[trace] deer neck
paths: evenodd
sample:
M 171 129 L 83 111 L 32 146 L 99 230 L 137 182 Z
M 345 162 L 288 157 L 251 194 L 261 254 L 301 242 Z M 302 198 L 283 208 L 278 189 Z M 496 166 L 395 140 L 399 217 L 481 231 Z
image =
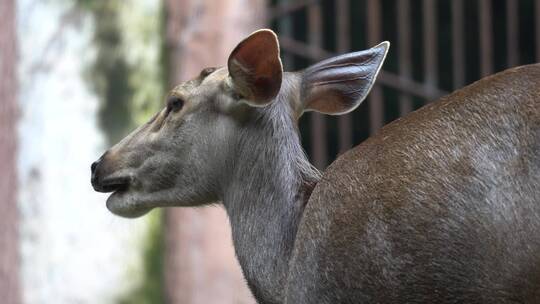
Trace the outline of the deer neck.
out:
M 275 102 L 262 118 L 267 137 L 263 138 L 254 136 L 246 136 L 254 142 L 248 140 L 239 145 L 238 161 L 234 165 L 234 169 L 223 198 L 223 203 L 229 215 L 236 253 L 244 274 L 253 293 L 260 302 L 267 303 L 281 302 L 290 259 L 299 222 L 311 191 L 319 179 L 319 173 L 309 162 L 305 155 L 295 128 L 294 120 L 283 107 L 288 105 L 284 102 Z

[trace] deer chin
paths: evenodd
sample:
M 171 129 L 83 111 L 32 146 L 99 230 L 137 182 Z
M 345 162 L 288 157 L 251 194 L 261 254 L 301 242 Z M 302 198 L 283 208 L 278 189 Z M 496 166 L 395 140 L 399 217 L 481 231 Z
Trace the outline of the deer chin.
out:
M 112 193 L 107 200 L 106 205 L 108 210 L 114 214 L 121 217 L 130 218 L 136 218 L 144 215 L 154 208 L 146 205 L 137 199 L 137 194 L 131 191 L 127 190 L 119 190 Z

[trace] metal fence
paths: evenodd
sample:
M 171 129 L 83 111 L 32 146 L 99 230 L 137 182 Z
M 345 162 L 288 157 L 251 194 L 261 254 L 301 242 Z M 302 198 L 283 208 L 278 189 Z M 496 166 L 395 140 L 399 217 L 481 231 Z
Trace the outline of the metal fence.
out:
M 383 40 L 391 41 L 392 46 L 377 82 L 366 101 L 353 113 L 339 117 L 324 116 L 316 113 L 308 113 L 299 121 L 304 145 L 316 166 L 322 169 L 340 153 L 349 149 L 377 131 L 382 125 L 420 107 L 424 104 L 487 75 L 513 66 L 540 61 L 540 0 L 328 0 L 272 0 L 269 4 L 268 24 L 279 34 L 284 64 L 288 70 L 301 69 L 312 63 L 337 54 L 368 48 Z

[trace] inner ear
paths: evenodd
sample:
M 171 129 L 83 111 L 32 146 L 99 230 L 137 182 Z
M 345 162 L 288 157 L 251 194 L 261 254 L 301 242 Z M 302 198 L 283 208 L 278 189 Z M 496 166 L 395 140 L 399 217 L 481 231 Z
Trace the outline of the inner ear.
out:
M 332 115 L 340 115 L 353 111 L 364 100 L 374 84 L 378 74 L 386 56 L 389 46 L 389 42 L 384 42 L 372 48 L 363 51 L 345 54 L 324 60 L 307 68 L 302 74 L 301 97 L 305 111 L 315 111 Z
M 279 46 L 277 37 L 273 31 L 264 29 L 255 32 L 238 44 L 231 54 L 228 60 L 228 69 L 232 82 L 234 90 L 248 103 L 255 106 L 264 106 L 270 103 L 279 92 L 281 86 L 283 70 L 281 61 L 279 55 Z

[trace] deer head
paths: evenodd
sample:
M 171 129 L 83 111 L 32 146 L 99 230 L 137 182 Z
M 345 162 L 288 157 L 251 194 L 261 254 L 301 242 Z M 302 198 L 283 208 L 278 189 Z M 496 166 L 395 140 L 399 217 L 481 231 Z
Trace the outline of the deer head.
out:
M 99 160 L 92 164 L 92 185 L 97 192 L 113 192 L 107 201 L 107 208 L 115 214 L 126 217 L 136 217 L 144 214 L 153 208 L 167 206 L 197 206 L 211 203 L 219 200 L 239 162 L 254 161 L 262 151 L 254 149 L 252 155 L 239 157 L 238 150 L 254 140 L 261 140 L 279 133 L 280 124 L 295 124 L 304 111 L 316 111 L 328 114 L 342 114 L 352 111 L 363 101 L 373 84 L 385 57 L 389 45 L 386 41 L 371 49 L 326 60 L 299 72 L 284 74 L 279 55 L 279 47 L 276 35 L 271 30 L 258 30 L 238 44 L 229 57 L 227 67 L 205 69 L 195 78 L 178 85 L 168 94 L 166 106 L 152 118 L 106 152 Z M 288 113 L 286 121 L 275 121 L 271 128 L 261 125 L 264 117 L 273 117 L 273 112 L 279 110 Z M 286 136 L 299 137 L 295 128 L 287 128 Z

